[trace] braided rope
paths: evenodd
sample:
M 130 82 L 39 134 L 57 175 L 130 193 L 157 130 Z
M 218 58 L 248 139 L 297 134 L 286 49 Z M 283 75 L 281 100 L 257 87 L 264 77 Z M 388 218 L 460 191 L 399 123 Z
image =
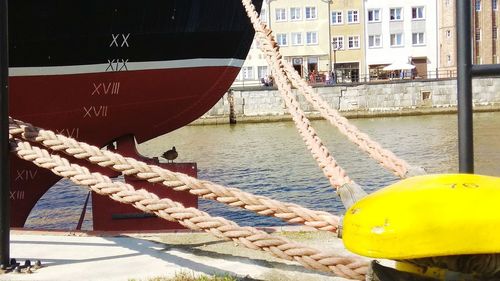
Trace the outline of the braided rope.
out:
M 272 31 L 267 28 L 259 19 L 259 17 L 251 0 L 241 0 L 248 15 L 251 20 L 256 32 L 255 36 L 260 39 L 261 49 L 265 50 L 267 63 L 271 66 L 271 70 L 275 81 L 281 95 L 303 140 L 321 169 L 332 185 L 337 189 L 345 185 L 353 182 L 347 175 L 345 171 L 339 166 L 312 127 L 304 112 L 300 109 L 300 105 L 297 101 L 292 92 L 291 85 L 289 84 L 283 68 L 279 47 L 274 40 L 267 40 L 268 36 L 272 36 Z
M 86 168 L 75 164 L 71 164 L 68 160 L 56 155 L 51 155 L 48 151 L 14 138 L 10 140 L 11 146 L 19 158 L 32 162 L 40 167 L 48 169 L 57 175 L 69 179 L 79 185 L 87 186 L 93 191 L 101 195 L 106 195 L 118 202 L 129 204 L 142 211 L 152 213 L 165 220 L 178 222 L 182 225 L 193 230 L 202 230 L 212 234 L 219 238 L 229 239 L 240 243 L 246 247 L 252 249 L 265 251 L 276 257 L 288 260 L 295 260 L 307 268 L 336 274 L 340 276 L 359 280 L 363 280 L 368 268 L 368 263 L 360 258 L 352 256 L 348 257 L 336 256 L 332 254 L 324 253 L 316 249 L 298 244 L 284 238 L 271 235 L 251 227 L 241 227 L 235 223 L 220 217 L 212 217 L 208 214 L 194 208 L 186 208 L 181 204 L 166 198 L 161 199 L 156 195 L 145 190 L 136 190 L 129 184 L 112 181 L 109 177 L 96 173 L 92 173 Z
M 300 223 L 320 230 L 336 232 L 339 222 L 339 217 L 323 211 L 314 211 L 292 203 L 284 203 L 262 196 L 258 196 L 233 188 L 229 188 L 207 181 L 201 181 L 181 173 L 176 173 L 154 165 L 150 165 L 132 158 L 124 157 L 111 151 L 101 150 L 97 147 L 86 144 L 48 130 L 43 130 L 25 122 L 9 118 L 9 134 L 21 137 L 28 141 L 40 143 L 45 147 L 55 151 L 61 151 L 78 159 L 83 159 L 103 167 L 108 167 L 129 176 L 134 176 L 152 183 L 160 183 L 177 191 L 187 191 L 202 198 L 218 201 L 234 207 L 238 207 L 252 211 L 262 215 L 277 217 L 289 223 Z
M 248 0 L 242 0 L 248 15 L 256 31 L 260 50 L 273 62 L 268 64 L 273 67 L 272 71 L 278 73 L 284 72 L 286 79 L 290 81 L 306 99 L 320 112 L 325 119 L 338 128 L 340 132 L 353 142 L 363 151 L 367 153 L 381 165 L 403 179 L 404 178 L 413 175 L 425 173 L 422 168 L 416 167 L 412 167 L 405 161 L 399 158 L 389 150 L 385 149 L 379 144 L 371 139 L 368 135 L 363 133 L 356 127 L 348 122 L 348 120 L 342 116 L 317 94 L 313 90 L 287 61 L 283 59 L 279 52 L 277 47 L 272 47 L 277 45 L 271 31 L 262 23 L 252 3 Z M 280 69 L 274 69 L 278 64 Z M 257 35 L 262 33 L 264 36 Z
M 399 158 L 389 150 L 382 148 L 380 144 L 370 138 L 367 134 L 363 133 L 355 126 L 349 123 L 347 119 L 340 115 L 338 111 L 334 109 L 316 93 L 314 92 L 313 88 L 304 81 L 296 71 L 288 62 L 284 61 L 285 70 L 294 87 L 298 88 L 300 93 L 318 110 L 325 119 L 338 128 L 340 132 L 359 147 L 363 151 L 370 155 L 374 159 L 378 161 L 380 165 L 391 171 L 396 175 L 402 178 L 406 177 L 407 174 L 410 169 L 409 164 L 404 160 Z

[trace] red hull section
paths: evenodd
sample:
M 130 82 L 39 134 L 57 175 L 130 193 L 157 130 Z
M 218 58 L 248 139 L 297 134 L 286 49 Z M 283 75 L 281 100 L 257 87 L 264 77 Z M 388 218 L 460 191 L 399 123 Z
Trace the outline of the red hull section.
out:
M 98 146 L 102 146 L 119 137 L 130 134 L 134 135 L 139 143 L 169 132 L 188 124 L 210 109 L 228 88 L 238 73 L 240 68 L 232 67 L 197 67 L 174 69 L 110 72 L 103 73 L 47 76 L 24 76 L 10 77 L 10 114 L 15 118 L 91 143 Z
M 174 69 L 110 72 L 103 73 L 43 76 L 20 76 L 10 77 L 10 115 L 17 119 L 32 123 L 37 126 L 101 147 L 118 139 L 118 152 L 136 158 L 142 158 L 135 150 L 135 142 L 132 135 L 139 143 L 169 132 L 190 123 L 212 107 L 233 81 L 239 71 L 238 67 L 195 67 Z M 12 156 L 11 183 L 11 203 L 14 210 L 11 217 L 11 226 L 22 227 L 35 204 L 59 178 L 51 173 Z M 114 202 L 107 198 L 98 198 L 93 195 L 94 222 L 96 230 L 145 230 L 181 228 L 179 224 L 166 222 L 157 218 L 120 219 L 125 215 L 136 212 L 134 208 Z M 171 191 L 146 183 L 138 183 L 137 188 L 145 188 L 151 191 L 160 190 L 157 194 L 161 197 L 169 197 L 187 206 L 197 207 L 197 198 L 185 192 L 181 193 Z M 167 165 L 169 169 L 196 176 L 195 164 L 190 163 L 186 165 Z M 94 171 L 99 171 L 112 177 L 119 174 L 106 169 L 90 167 Z
M 182 229 L 183 227 L 179 223 L 167 221 L 157 217 L 153 214 L 146 214 L 130 205 L 126 205 L 112 200 L 110 198 L 92 193 L 93 225 L 93 229 L 99 231 L 139 231 L 150 230 L 173 229 Z M 135 139 L 131 136 L 126 136 L 117 140 L 116 152 L 126 157 L 131 157 L 151 165 L 156 165 L 174 172 L 179 172 L 193 177 L 197 177 L 197 170 L 196 163 L 159 163 L 158 159 L 149 159 L 138 154 L 135 145 Z M 180 203 L 186 207 L 197 207 L 198 201 L 197 196 L 192 195 L 188 192 L 178 192 L 171 189 L 160 184 L 151 184 L 146 181 L 137 179 L 134 177 L 125 176 L 125 181 L 133 186 L 136 190 L 140 189 L 144 189 L 155 194 L 161 198 L 167 198 Z
M 106 197 L 92 193 L 93 223 L 93 229 L 97 231 L 140 231 L 170 229 L 180 229 L 185 228 L 178 223 L 165 220 L 157 217 L 153 214 L 144 213 L 130 205 L 125 205 L 112 200 Z M 157 195 L 161 198 L 168 198 L 176 202 L 180 202 L 186 207 L 197 207 L 198 202 L 197 197 L 185 192 L 177 192 L 160 184 L 150 184 L 144 181 L 129 177 L 125 177 L 126 182 L 132 185 L 137 189 L 144 189 Z M 169 170 L 189 175 L 193 177 L 197 176 L 196 164 L 192 163 L 174 163 L 172 164 L 161 164 L 160 166 Z

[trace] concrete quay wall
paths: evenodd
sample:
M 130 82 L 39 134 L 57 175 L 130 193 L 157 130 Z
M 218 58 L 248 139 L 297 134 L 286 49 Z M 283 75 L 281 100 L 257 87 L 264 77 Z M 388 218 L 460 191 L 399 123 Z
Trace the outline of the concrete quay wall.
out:
M 457 99 L 456 80 L 452 79 L 445 80 L 410 80 L 365 84 L 354 84 L 314 87 L 314 91 L 320 95 L 330 106 L 340 111 L 345 117 L 352 118 L 432 114 L 456 113 Z M 276 88 L 255 87 L 255 88 L 240 89 L 236 88 L 232 90 L 234 109 L 237 122 L 265 122 L 291 120 L 280 94 Z M 475 111 L 495 111 L 500 110 L 500 78 L 481 78 L 473 80 L 473 102 Z M 230 103 L 227 92 L 222 99 L 210 110 L 193 124 L 224 124 L 229 122 Z M 303 111 L 312 119 L 321 118 L 318 112 L 294 89 L 295 96 L 299 102 Z

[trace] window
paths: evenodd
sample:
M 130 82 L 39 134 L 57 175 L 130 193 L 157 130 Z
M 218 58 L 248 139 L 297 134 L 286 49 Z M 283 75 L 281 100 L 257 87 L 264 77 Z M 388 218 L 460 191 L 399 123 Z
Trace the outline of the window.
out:
M 258 78 L 264 78 L 268 76 L 268 67 L 266 66 L 258 66 Z
M 347 13 L 347 22 L 350 23 L 359 23 L 359 19 L 358 12 L 357 10 L 349 10 Z
M 421 91 L 422 99 L 423 100 L 429 100 L 431 95 L 431 91 Z
M 277 8 L 276 11 L 276 21 L 286 21 L 287 19 L 286 9 L 282 8 Z
M 316 19 L 317 18 L 317 14 L 316 7 L 305 7 L 305 19 L 308 20 Z
M 492 38 L 493 40 L 497 40 L 498 34 L 498 30 L 497 26 L 493 26 L 492 29 Z
M 263 9 L 262 7 L 260 15 L 260 20 L 265 23 L 267 23 L 267 11 L 264 7 Z
M 445 0 L 445 5 L 448 6 L 450 5 L 450 0 Z
M 475 33 L 475 40 L 477 41 L 481 41 L 481 30 L 480 28 L 476 28 Z
M 423 45 L 425 44 L 424 33 L 422 32 L 420 33 L 413 33 L 412 36 L 412 45 Z
M 381 35 L 370 35 L 368 38 L 368 47 L 371 48 L 375 48 L 382 47 Z
M 403 18 L 402 12 L 402 8 L 391 8 L 390 11 L 390 20 L 393 21 L 402 20 Z
M 254 78 L 253 71 L 253 67 L 249 66 L 242 68 L 242 79 L 245 80 L 253 80 Z
M 417 19 L 423 19 L 425 18 L 424 13 L 424 7 L 413 7 L 412 10 L 412 19 L 416 20 Z
M 342 11 L 333 11 L 331 14 L 331 24 L 342 24 L 343 22 Z
M 380 9 L 370 9 L 372 10 L 368 10 L 368 22 L 379 22 L 381 21 L 380 14 Z
M 401 33 L 397 33 L 395 34 L 391 34 L 390 37 L 390 43 L 391 47 L 396 47 L 403 46 L 403 34 Z
M 279 46 L 287 46 L 288 42 L 287 41 L 287 34 L 281 33 L 280 33 L 276 34 L 276 36 L 277 42 Z
M 497 9 L 498 11 L 498 4 L 497 0 L 492 0 L 492 9 L 496 11 Z
M 344 37 L 342 36 L 335 36 L 333 37 L 332 38 L 332 45 L 333 49 L 337 50 L 341 50 L 344 49 Z
M 359 36 L 349 36 L 348 39 L 348 48 L 351 49 L 359 49 Z
M 290 7 L 290 20 L 294 21 L 301 20 L 301 8 L 296 7 L 292 7 L 291 9 Z
M 451 30 L 446 30 L 446 36 L 447 38 L 451 38 Z
M 307 45 L 311 45 L 318 44 L 318 33 L 316 32 L 307 32 L 306 35 L 306 43 Z
M 475 5 L 475 10 L 477 11 L 481 11 L 481 0 L 476 0 Z
M 452 64 L 452 59 L 450 54 L 448 54 L 447 57 L 447 64 L 450 65 Z
M 302 33 L 298 32 L 295 32 L 291 33 L 292 46 L 293 45 L 302 45 Z

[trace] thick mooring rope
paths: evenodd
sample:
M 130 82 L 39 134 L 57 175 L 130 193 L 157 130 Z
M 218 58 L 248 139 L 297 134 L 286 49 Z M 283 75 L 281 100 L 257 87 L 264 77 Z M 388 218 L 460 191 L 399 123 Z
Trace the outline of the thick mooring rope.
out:
M 101 150 L 97 147 L 57 134 L 49 130 L 44 130 L 24 122 L 9 117 L 9 135 L 14 136 L 19 136 L 26 140 L 39 143 L 49 149 L 63 152 L 78 159 L 83 159 L 103 167 L 108 167 L 129 176 L 134 176 L 152 183 L 160 183 L 177 191 L 187 191 L 202 198 L 219 201 L 234 207 L 238 207 L 252 211 L 262 215 L 277 217 L 289 223 L 298 223 L 313 227 L 320 230 L 336 232 L 339 224 L 339 217 L 323 211 L 314 211 L 292 203 L 283 203 L 263 196 L 259 196 L 244 192 L 235 188 L 229 188 L 207 181 L 203 181 L 193 178 L 181 173 L 176 173 L 154 165 L 149 165 L 133 158 L 125 157 L 111 151 Z
M 345 171 L 338 165 L 328 150 L 324 145 L 300 107 L 300 105 L 297 101 L 292 92 L 291 86 L 283 70 L 281 56 L 278 51 L 279 48 L 275 41 L 265 39 L 272 33 L 259 19 L 251 0 L 242 0 L 244 6 L 248 15 L 249 16 L 256 31 L 255 35 L 263 46 L 260 48 L 266 51 L 266 59 L 271 68 L 274 79 L 279 90 L 297 128 L 305 143 L 325 175 L 333 186 L 337 189 L 347 184 L 352 184 L 353 182 L 347 175 Z
M 113 182 L 110 178 L 97 173 L 92 173 L 86 168 L 75 164 L 71 164 L 68 160 L 56 155 L 52 155 L 46 150 L 33 146 L 29 142 L 25 142 L 13 137 L 10 141 L 12 148 L 20 158 L 32 162 L 38 166 L 50 170 L 59 176 L 67 178 L 79 185 L 87 186 L 93 191 L 101 195 L 106 195 L 116 201 L 132 205 L 136 208 L 145 212 L 154 214 L 169 221 L 175 221 L 192 230 L 202 230 L 212 234 L 219 238 L 231 239 L 251 249 L 266 251 L 276 257 L 288 260 L 295 260 L 307 268 L 327 272 L 333 273 L 339 276 L 360 280 L 364 280 L 368 267 L 368 262 L 358 257 L 343 257 L 325 253 L 313 248 L 298 244 L 281 237 L 271 235 L 251 227 L 240 227 L 235 223 L 220 217 L 212 217 L 208 214 L 194 208 L 186 208 L 181 204 L 166 198 L 161 199 L 157 196 L 144 190 L 135 190 L 131 185 L 120 182 Z
M 262 23 L 254 6 L 250 0 L 241 0 L 244 6 L 256 32 L 256 37 L 259 41 L 259 48 L 265 54 L 274 75 L 284 75 L 284 78 L 279 78 L 291 82 L 293 86 L 297 88 L 299 93 L 303 95 L 323 117 L 339 129 L 339 131 L 358 146 L 363 151 L 379 162 L 380 165 L 391 171 L 398 176 L 402 178 L 426 173 L 421 167 L 412 167 L 405 161 L 399 158 L 390 151 L 384 148 L 379 144 L 367 135 L 361 132 L 358 128 L 351 124 L 317 94 L 313 90 L 287 61 L 283 59 L 279 52 L 279 48 L 276 43 L 271 31 Z

